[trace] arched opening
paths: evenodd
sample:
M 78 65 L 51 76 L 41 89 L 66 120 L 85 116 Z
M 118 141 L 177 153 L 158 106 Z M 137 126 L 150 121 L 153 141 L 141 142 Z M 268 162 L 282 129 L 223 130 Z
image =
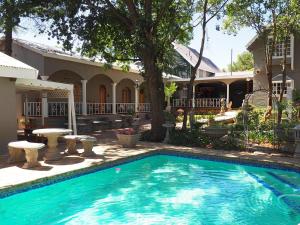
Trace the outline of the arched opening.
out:
M 134 103 L 135 101 L 135 87 L 136 85 L 132 80 L 128 79 L 122 79 L 117 85 L 116 89 L 117 99 L 117 103 Z
M 122 89 L 122 103 L 130 103 L 131 101 L 131 91 L 129 87 L 124 87 L 126 88 Z
M 111 103 L 112 101 L 112 85 L 113 81 L 107 76 L 103 74 L 97 74 L 87 82 L 87 101 L 91 103 Z

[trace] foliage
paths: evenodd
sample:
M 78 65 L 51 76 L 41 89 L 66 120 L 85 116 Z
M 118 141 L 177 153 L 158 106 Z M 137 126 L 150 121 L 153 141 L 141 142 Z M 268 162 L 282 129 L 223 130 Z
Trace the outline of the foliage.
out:
M 1 1 L 0 2 L 0 33 L 4 33 L 5 37 L 5 53 L 9 55 L 11 55 L 12 51 L 12 33 L 20 24 L 21 18 L 23 18 L 31 16 L 36 13 L 40 10 L 40 7 L 41 1 L 35 0 L 3 0 Z
M 164 118 L 166 122 L 170 123 L 175 124 L 176 122 L 175 116 L 171 113 L 170 112 L 164 111 Z
M 190 130 L 173 130 L 170 135 L 170 144 L 182 146 L 199 147 L 210 148 L 226 150 L 240 150 L 243 148 L 242 146 L 235 135 L 231 133 L 223 138 L 218 139 L 210 137 L 198 129 L 192 129 Z
M 237 58 L 236 62 L 233 62 L 232 67 L 231 69 L 231 65 L 228 65 L 228 71 L 233 71 L 231 72 L 240 71 L 252 71 L 254 66 L 254 62 L 252 53 L 245 51 L 237 56 Z
M 171 98 L 176 91 L 178 87 L 176 83 L 175 82 L 171 82 L 171 83 L 165 85 L 164 90 L 165 96 L 167 99 Z
M 292 93 L 292 98 L 294 102 L 300 102 L 300 90 L 298 89 L 294 89 Z

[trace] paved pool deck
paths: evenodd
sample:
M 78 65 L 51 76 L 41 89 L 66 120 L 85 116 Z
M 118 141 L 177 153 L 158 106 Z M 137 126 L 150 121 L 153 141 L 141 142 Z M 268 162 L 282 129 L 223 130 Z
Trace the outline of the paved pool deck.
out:
M 278 167 L 300 171 L 300 158 L 294 158 L 279 154 L 269 154 L 258 152 L 251 153 L 249 152 L 225 151 L 199 148 L 194 148 L 168 145 L 160 143 L 139 142 L 136 148 L 124 148 L 117 144 L 115 137 L 105 138 L 101 135 L 97 137 L 98 142 L 93 149 L 97 156 L 89 158 L 84 158 L 77 155 L 65 156 L 60 160 L 46 163 L 40 159 L 41 166 L 33 169 L 22 169 L 23 163 L 11 164 L 7 163 L 8 156 L 2 156 L 0 159 L 0 192 L 5 192 L 8 190 L 16 190 L 20 188 L 47 181 L 64 176 L 73 176 L 77 174 L 85 172 L 92 169 L 98 169 L 102 167 L 107 167 L 117 165 L 121 163 L 154 154 L 162 154 L 183 155 L 189 157 L 195 157 L 241 163 L 260 164 L 273 167 Z M 62 153 L 65 149 L 65 144 L 60 144 L 59 147 Z M 80 145 L 78 147 L 79 152 L 84 151 Z

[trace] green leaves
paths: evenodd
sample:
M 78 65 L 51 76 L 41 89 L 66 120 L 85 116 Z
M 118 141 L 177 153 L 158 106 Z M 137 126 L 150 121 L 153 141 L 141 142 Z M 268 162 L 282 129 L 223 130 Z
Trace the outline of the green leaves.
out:
M 166 99 L 167 98 L 173 97 L 172 96 L 176 91 L 178 86 L 177 85 L 175 82 L 171 82 L 171 83 L 165 85 L 164 91 Z
M 231 65 L 228 65 L 228 70 L 231 71 L 231 69 L 233 72 L 238 71 L 242 71 L 253 70 L 254 68 L 254 62 L 252 53 L 246 51 L 238 55 L 236 62 L 233 62 L 232 67 L 232 68 L 231 67 Z

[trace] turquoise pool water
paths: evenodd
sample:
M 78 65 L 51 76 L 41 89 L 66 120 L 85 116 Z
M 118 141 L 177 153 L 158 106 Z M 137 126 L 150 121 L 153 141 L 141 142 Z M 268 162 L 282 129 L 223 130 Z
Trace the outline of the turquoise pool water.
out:
M 237 224 L 246 225 L 297 225 L 300 221 L 300 199 L 297 195 L 300 191 L 300 174 L 281 170 L 268 169 L 234 164 L 163 155 L 153 156 L 116 167 L 89 174 L 47 186 L 0 199 L 0 225 L 19 225 L 80 224 L 84 225 L 95 224 L 174 224 L 233 225 Z

